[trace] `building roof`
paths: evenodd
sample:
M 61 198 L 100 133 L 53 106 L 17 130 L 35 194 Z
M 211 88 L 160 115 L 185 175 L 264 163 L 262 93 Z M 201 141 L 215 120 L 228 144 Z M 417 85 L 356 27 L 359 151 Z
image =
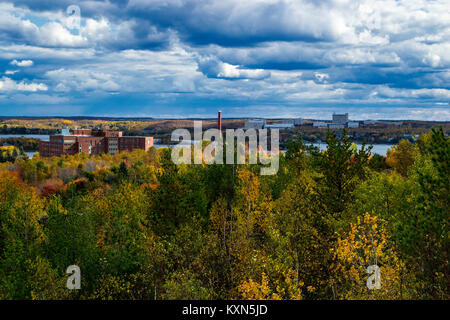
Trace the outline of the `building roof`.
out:
M 266 121 L 263 119 L 252 119 L 247 121 L 248 123 L 253 122 L 259 123 L 263 123 Z
M 75 136 L 71 134 L 69 129 L 65 127 L 63 128 L 62 128 L 61 132 L 54 135 L 59 136 Z
M 267 128 L 292 128 L 294 126 L 293 123 L 277 123 L 275 124 L 268 124 L 264 127 Z

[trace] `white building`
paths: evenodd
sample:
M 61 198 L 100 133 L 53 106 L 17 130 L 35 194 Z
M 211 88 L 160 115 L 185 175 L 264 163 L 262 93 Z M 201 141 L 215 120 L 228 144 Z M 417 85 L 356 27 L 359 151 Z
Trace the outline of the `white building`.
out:
M 344 124 L 348 122 L 348 113 L 342 114 L 334 114 L 333 112 L 332 118 L 332 122 L 335 123 L 342 123 Z
M 341 123 L 336 123 L 332 122 L 334 123 L 329 123 L 328 126 L 328 128 L 333 129 L 341 129 L 345 128 L 345 124 Z
M 292 121 L 294 121 L 294 125 L 296 126 L 300 126 L 303 125 L 303 119 L 301 118 L 297 118 Z
M 266 121 L 263 119 L 252 119 L 254 120 L 249 120 L 245 122 L 245 128 L 248 129 L 252 128 L 255 129 L 263 129 L 266 125 Z
M 355 121 L 350 121 L 348 122 L 347 123 L 347 127 L 350 128 L 359 128 L 359 122 Z
M 322 128 L 327 128 L 328 124 L 325 122 L 314 122 L 313 125 L 313 127 Z
M 292 123 L 276 123 L 274 124 L 267 124 L 263 127 L 265 128 L 270 129 L 289 129 L 294 127 L 294 124 Z

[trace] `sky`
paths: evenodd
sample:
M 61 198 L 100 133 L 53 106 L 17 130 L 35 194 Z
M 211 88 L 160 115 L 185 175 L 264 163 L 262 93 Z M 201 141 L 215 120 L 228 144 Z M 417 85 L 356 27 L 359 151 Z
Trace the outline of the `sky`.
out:
M 79 1 L 30 0 L 0 1 L 0 116 L 95 116 L 172 118 L 215 117 L 219 109 L 224 117 L 299 117 L 311 119 L 330 119 L 333 112 L 348 112 L 351 119 L 405 119 L 450 121 L 450 2 L 446 0 L 148 0 L 99 0 Z

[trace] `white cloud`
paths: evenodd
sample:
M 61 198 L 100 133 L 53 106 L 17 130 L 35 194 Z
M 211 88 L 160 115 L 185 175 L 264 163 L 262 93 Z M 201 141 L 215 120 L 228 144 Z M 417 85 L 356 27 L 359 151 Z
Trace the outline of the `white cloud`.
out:
M 87 13 L 78 34 L 70 32 L 65 26 L 65 14 L 63 10 L 37 11 L 0 2 L 0 58 L 20 66 L 39 61 L 39 68 L 32 69 L 34 76 L 45 79 L 45 83 L 17 81 L 5 77 L 0 80 L 1 91 L 39 91 L 51 89 L 58 92 L 99 93 L 121 92 L 150 94 L 165 97 L 187 92 L 194 98 L 240 99 L 281 103 L 382 103 L 441 102 L 448 98 L 450 74 L 450 14 L 447 0 L 426 1 L 422 0 L 401 1 L 391 0 L 251 0 L 245 1 L 175 0 L 135 1 L 119 7 L 113 2 L 84 1 Z M 155 51 L 153 44 L 168 43 Z M 12 75 L 17 71 L 6 71 L 4 75 Z
M 324 57 L 328 61 L 333 63 L 346 64 L 398 64 L 401 60 L 399 56 L 394 52 L 375 50 L 370 48 L 340 48 L 327 51 Z
M 315 72 L 314 75 L 318 82 L 326 82 L 327 79 L 329 79 L 329 75 L 325 73 L 323 73 Z
M 63 46 L 73 47 L 86 46 L 88 43 L 88 39 L 80 35 L 74 35 L 66 28 L 58 22 L 49 22 L 41 27 L 39 30 L 39 43 L 43 45 L 52 46 Z
M 246 69 L 239 66 L 223 62 L 213 57 L 200 57 L 198 63 L 199 70 L 209 77 L 217 78 L 234 79 L 253 79 L 260 80 L 266 78 L 270 76 L 270 72 L 262 69 Z
M 438 67 L 440 63 L 441 59 L 439 55 L 435 54 L 431 53 L 433 52 L 428 52 L 428 53 L 422 60 L 422 62 L 426 64 L 431 66 L 432 67 Z
M 61 48 L 49 47 L 40 47 L 35 45 L 13 44 L 5 45 L 7 44 L 0 46 L 0 58 L 7 60 L 17 58 L 17 57 L 24 58 L 42 59 L 50 62 L 57 60 L 61 63 L 65 63 L 68 61 L 73 62 L 82 60 L 91 59 L 97 54 L 94 48 L 71 48 L 65 47 Z
M 112 35 L 111 30 L 111 25 L 106 18 L 102 17 L 98 21 L 90 18 L 85 20 L 85 25 L 81 29 L 81 34 L 89 39 L 93 41 L 99 41 L 110 40 Z
M 230 79 L 234 78 L 257 79 L 262 79 L 270 76 L 270 72 L 262 69 L 242 69 L 238 66 L 226 63 L 220 62 L 218 69 L 218 73 L 215 75 L 219 78 L 230 78 Z
M 66 91 L 70 88 L 81 91 L 89 90 L 93 90 L 114 91 L 120 89 L 120 86 L 112 80 L 112 75 L 105 73 L 94 71 L 75 69 L 70 70 L 62 68 L 57 70 L 47 71 L 46 76 L 59 84 L 55 87 L 57 91 Z
M 17 82 L 7 77 L 2 77 L 0 80 L 0 91 L 28 91 L 32 92 L 41 91 L 46 91 L 49 89 L 48 88 L 45 84 L 41 83 L 37 83 L 33 82 L 27 83 L 25 81 Z
M 12 65 L 15 65 L 21 67 L 28 67 L 33 65 L 35 63 L 31 60 L 23 60 L 19 61 L 15 59 L 9 63 Z
M 402 89 L 390 88 L 386 86 L 378 86 L 372 94 L 374 96 L 381 96 L 389 98 L 409 98 L 413 99 L 418 98 L 423 98 L 446 99 L 450 99 L 450 90 L 444 89 L 426 89 L 428 88 L 420 89 Z
M 379 36 L 374 36 L 370 30 L 366 29 L 363 32 L 359 33 L 358 38 L 358 42 L 362 44 L 375 45 L 385 45 L 389 44 L 389 35 Z
M 174 47 L 172 50 L 164 51 L 127 50 L 108 53 L 84 64 L 75 64 L 47 71 L 44 76 L 52 81 L 56 90 L 62 92 L 92 90 L 98 91 L 143 92 L 149 93 L 182 92 L 190 92 L 195 91 L 197 82 L 202 75 L 197 69 L 197 64 L 192 55 L 181 48 Z

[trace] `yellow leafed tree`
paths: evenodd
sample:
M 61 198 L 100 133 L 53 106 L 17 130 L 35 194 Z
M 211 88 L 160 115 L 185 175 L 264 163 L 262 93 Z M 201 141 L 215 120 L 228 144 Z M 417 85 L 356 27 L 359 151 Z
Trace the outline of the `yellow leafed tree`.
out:
M 302 300 L 302 294 L 301 287 L 303 286 L 303 282 L 299 281 L 297 274 L 294 270 L 290 270 L 283 273 L 283 281 L 274 281 L 271 287 L 268 276 L 263 272 L 261 276 L 261 284 L 251 279 L 242 282 L 238 289 L 241 298 L 245 300 L 281 300 L 285 299 L 294 300 Z
M 399 258 L 394 248 L 393 243 L 379 218 L 366 213 L 362 218 L 358 218 L 355 224 L 351 223 L 350 229 L 343 237 L 338 239 L 336 248 L 332 249 L 333 263 L 332 269 L 333 273 L 332 281 L 333 293 L 336 299 L 398 299 L 407 298 L 406 281 L 406 268 L 403 262 Z M 381 289 L 369 289 L 366 284 L 370 275 L 366 272 L 369 265 L 377 265 L 380 269 Z

